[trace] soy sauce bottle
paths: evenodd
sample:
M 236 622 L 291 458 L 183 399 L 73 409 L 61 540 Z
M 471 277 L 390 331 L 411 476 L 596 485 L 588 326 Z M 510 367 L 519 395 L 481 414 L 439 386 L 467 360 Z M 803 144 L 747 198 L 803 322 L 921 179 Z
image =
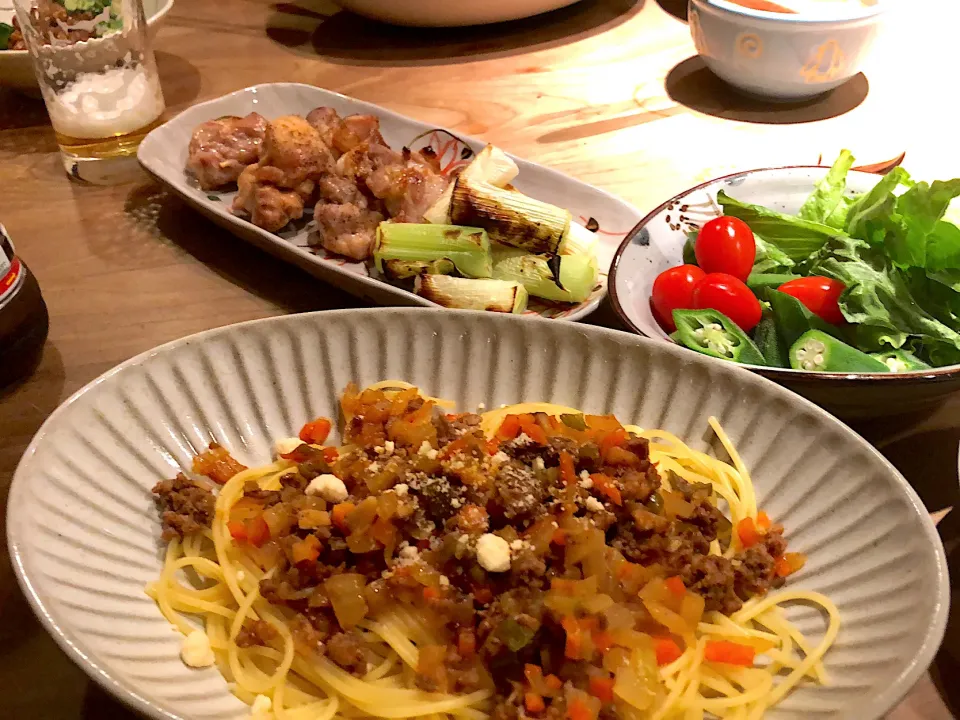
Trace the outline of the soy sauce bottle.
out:
M 4 227 L 0 223 L 0 389 L 6 389 L 31 374 L 39 362 L 43 346 L 47 337 L 49 321 L 48 312 L 36 279 L 23 262 L 15 254 L 13 244 Z

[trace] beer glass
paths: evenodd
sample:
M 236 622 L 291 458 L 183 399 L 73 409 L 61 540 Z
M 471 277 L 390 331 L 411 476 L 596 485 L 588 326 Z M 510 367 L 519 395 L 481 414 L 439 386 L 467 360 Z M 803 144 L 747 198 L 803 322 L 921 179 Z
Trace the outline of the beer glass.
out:
M 160 123 L 165 107 L 154 56 L 150 44 L 141 0 L 14 0 L 19 27 L 23 34 L 57 139 L 65 169 L 72 177 L 101 185 L 126 180 L 136 165 L 136 150 L 143 137 Z

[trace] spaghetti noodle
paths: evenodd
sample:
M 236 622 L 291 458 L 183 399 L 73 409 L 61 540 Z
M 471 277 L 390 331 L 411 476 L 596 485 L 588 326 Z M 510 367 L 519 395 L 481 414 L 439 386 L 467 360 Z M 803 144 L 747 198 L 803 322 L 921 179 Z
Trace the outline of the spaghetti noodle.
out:
M 827 597 L 807 591 L 774 589 L 802 565 L 803 557 L 786 552 L 781 530 L 759 509 L 748 470 L 716 419 L 709 422 L 730 458 L 729 463 L 693 449 L 668 432 L 621 425 L 611 416 L 585 416 L 575 409 L 540 403 L 505 407 L 479 416 L 442 414 L 439 403 L 406 383 L 391 381 L 344 393 L 345 444 L 325 448 L 328 421 L 305 425 L 299 446 L 266 466 L 245 469 L 216 445 L 195 460 L 195 468 L 222 485 L 212 501 L 212 483 L 184 476 L 158 485 L 168 545 L 161 576 L 146 589 L 166 618 L 184 635 L 196 637 L 198 617 L 216 665 L 237 697 L 252 706 L 256 716 L 292 720 L 343 717 L 504 719 L 522 717 L 583 720 L 614 717 L 675 720 L 713 716 L 735 720 L 756 719 L 799 684 L 828 682 L 822 660 L 840 628 L 837 609 Z M 792 603 L 811 604 L 827 614 L 827 627 L 818 643 L 806 638 L 787 620 L 783 608 Z

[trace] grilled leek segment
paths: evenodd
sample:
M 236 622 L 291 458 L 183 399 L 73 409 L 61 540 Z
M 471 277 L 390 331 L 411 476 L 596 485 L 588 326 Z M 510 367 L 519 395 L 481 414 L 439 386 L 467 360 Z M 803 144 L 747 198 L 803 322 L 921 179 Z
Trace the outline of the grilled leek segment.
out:
M 401 261 L 427 263 L 444 260 L 449 261 L 461 275 L 477 278 L 490 278 L 492 273 L 492 267 L 489 238 L 484 230 L 474 227 L 409 223 L 397 223 L 383 222 L 378 227 L 374 255 L 374 259 L 377 270 L 387 276 L 388 271 L 385 264 L 389 261 Z M 388 272 L 408 272 L 410 268 L 393 264 Z
M 485 182 L 498 187 L 505 187 L 518 175 L 519 170 L 514 161 L 501 150 L 492 145 L 488 145 L 480 151 L 469 165 L 461 171 L 460 176 L 476 182 Z M 450 222 L 450 208 L 454 183 L 450 183 L 445 189 L 442 195 L 424 215 L 424 220 L 430 223 L 445 224 Z
M 415 279 L 414 293 L 446 308 L 477 310 L 520 314 L 526 309 L 528 294 L 524 286 L 518 283 L 499 280 L 461 278 L 444 275 L 424 274 Z
M 494 253 L 493 275 L 495 279 L 521 283 L 530 295 L 554 301 L 579 303 L 587 299 L 596 285 L 598 272 L 597 259 L 591 255 L 542 256 L 528 253 L 512 248 L 497 248 Z
M 462 176 L 455 181 L 450 210 L 451 223 L 481 227 L 486 230 L 491 240 L 501 244 L 539 254 L 557 254 L 561 241 L 571 225 L 571 215 L 569 211 L 529 197 L 517 191 L 497 187 L 487 182 L 478 182 Z
M 562 255 L 575 255 L 579 254 L 588 255 L 595 255 L 597 246 L 599 241 L 596 233 L 591 231 L 575 222 L 571 222 L 568 230 L 561 240 L 558 251 Z
M 383 259 L 383 274 L 388 280 L 395 281 L 409 280 L 423 274 L 431 274 L 448 275 L 456 273 L 456 267 L 450 259 L 442 258 L 437 260 L 427 261 L 391 259 Z

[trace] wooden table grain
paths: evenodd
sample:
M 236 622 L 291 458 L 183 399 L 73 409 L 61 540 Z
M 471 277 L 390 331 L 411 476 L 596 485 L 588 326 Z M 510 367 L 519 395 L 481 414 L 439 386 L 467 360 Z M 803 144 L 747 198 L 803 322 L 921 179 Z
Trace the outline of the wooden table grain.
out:
M 916 175 L 933 178 L 960 172 L 950 86 L 960 6 L 950 0 L 916 0 L 901 4 L 866 71 L 824 99 L 801 105 L 771 105 L 740 98 L 709 73 L 695 55 L 684 18 L 684 0 L 588 0 L 546 16 L 489 28 L 426 31 L 386 27 L 341 12 L 322 0 L 272 4 L 270 0 L 180 0 L 156 39 L 156 51 L 170 112 L 251 84 L 278 80 L 314 83 L 487 141 L 611 191 L 645 210 L 696 181 L 742 168 L 815 162 L 849 146 L 863 163 L 877 162 L 907 151 L 907 166 Z M 41 284 L 51 315 L 50 337 L 40 367 L 29 381 L 0 395 L 0 508 L 4 507 L 10 479 L 22 451 L 43 420 L 64 399 L 109 367 L 157 344 L 215 326 L 284 313 L 358 306 L 360 302 L 246 245 L 200 217 L 145 176 L 130 184 L 107 188 L 79 185 L 64 177 L 43 103 L 0 89 L 0 216 Z M 3 551 L 0 568 L 0 718 L 122 718 L 134 716 L 95 685 L 62 654 L 29 612 Z M 857 426 L 915 484 L 931 512 L 960 504 L 957 479 L 960 400 L 954 399 L 934 412 Z M 960 619 L 954 611 L 945 643 L 930 673 L 889 717 L 898 720 L 945 720 L 960 703 L 960 694 L 951 679 L 960 676 Z M 946 515 L 940 526 L 956 579 L 960 561 L 960 512 Z M 607 306 L 592 321 L 618 327 Z

